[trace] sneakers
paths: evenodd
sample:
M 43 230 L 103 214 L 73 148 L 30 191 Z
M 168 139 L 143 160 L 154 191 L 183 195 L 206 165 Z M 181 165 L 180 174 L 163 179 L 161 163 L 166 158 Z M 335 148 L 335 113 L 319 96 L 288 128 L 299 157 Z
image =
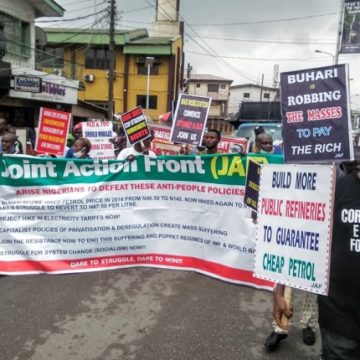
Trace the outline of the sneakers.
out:
M 302 330 L 303 338 L 303 342 L 307 345 L 314 345 L 314 344 L 316 341 L 316 335 L 314 331 L 309 327 L 307 327 Z
M 274 351 L 278 348 L 281 341 L 285 339 L 289 335 L 285 334 L 278 333 L 274 331 L 268 336 L 268 337 L 265 342 L 265 347 L 267 351 Z M 302 330 L 303 340 L 305 344 L 310 346 L 315 344 L 316 340 L 316 335 L 314 331 L 309 327 L 307 327 Z
M 265 342 L 265 347 L 267 351 L 275 351 L 278 347 L 281 341 L 287 337 L 289 335 L 285 334 L 278 333 L 274 331 L 268 336 L 268 337 Z

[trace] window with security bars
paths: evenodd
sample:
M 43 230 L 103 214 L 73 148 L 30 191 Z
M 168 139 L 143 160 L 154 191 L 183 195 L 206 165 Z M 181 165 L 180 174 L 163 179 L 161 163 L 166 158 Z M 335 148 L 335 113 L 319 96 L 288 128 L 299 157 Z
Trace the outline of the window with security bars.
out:
M 85 68 L 90 69 L 109 69 L 110 60 L 109 51 L 110 50 L 105 47 L 91 47 L 86 50 L 85 55 Z
M 41 51 L 37 52 L 36 58 L 36 62 L 40 65 L 44 67 L 61 68 L 65 67 L 64 66 L 64 48 L 62 47 L 51 47 L 47 46 Z
M 208 84 L 208 92 L 218 92 L 219 90 L 219 84 Z
M 144 109 L 146 109 L 146 100 L 147 96 L 145 95 L 137 95 L 137 106 L 141 106 Z M 157 109 L 157 96 L 150 95 L 149 98 L 149 109 Z
M 137 66 L 137 74 L 140 75 L 147 75 L 147 66 L 144 65 L 146 64 L 138 63 Z M 159 64 L 153 64 L 150 68 L 150 75 L 158 75 L 159 73 Z
M 3 33 L 6 50 L 6 52 L 10 54 L 15 57 L 29 58 L 31 53 L 30 32 L 30 23 L 21 20 L 12 16 L 0 12 L 0 22 L 3 26 Z

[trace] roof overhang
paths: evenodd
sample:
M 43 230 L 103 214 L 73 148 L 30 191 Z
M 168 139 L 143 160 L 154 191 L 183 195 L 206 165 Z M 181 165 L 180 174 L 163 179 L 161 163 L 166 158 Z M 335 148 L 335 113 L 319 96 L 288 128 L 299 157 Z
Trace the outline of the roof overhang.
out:
M 138 44 L 130 44 L 124 46 L 124 53 L 127 54 L 135 54 L 139 55 L 143 54 L 150 55 L 172 55 L 172 50 L 171 45 L 156 45 L 144 44 L 142 45 Z
M 86 30 L 77 28 L 72 29 L 56 28 L 44 28 L 48 40 L 48 44 L 68 43 L 75 44 L 107 45 L 108 45 L 110 40 L 109 31 L 104 29 L 99 29 L 95 30 L 91 29 Z M 141 30 L 127 31 L 116 31 L 114 35 L 114 39 L 116 46 L 120 46 L 124 45 L 127 41 L 131 41 L 132 38 L 139 38 L 146 37 L 147 33 L 146 29 L 139 29 Z
M 44 17 L 62 17 L 64 14 L 65 9 L 63 8 L 53 0 L 32 0 L 32 5 L 34 6 L 35 14 L 35 18 Z

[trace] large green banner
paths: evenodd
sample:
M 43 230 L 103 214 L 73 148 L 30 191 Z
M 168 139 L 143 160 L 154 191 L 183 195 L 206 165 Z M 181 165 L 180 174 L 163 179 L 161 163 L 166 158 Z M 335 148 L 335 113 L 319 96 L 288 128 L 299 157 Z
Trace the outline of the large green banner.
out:
M 148 266 L 194 270 L 228 281 L 264 288 L 271 288 L 271 282 L 253 277 L 255 226 L 251 218 L 251 210 L 245 207 L 243 199 L 248 157 L 224 154 L 225 155 L 138 157 L 132 162 L 80 160 L 6 156 L 0 157 L 0 219 L 2 223 L 0 231 L 0 273 L 9 274 L 77 272 L 136 266 Z M 278 155 L 253 156 L 260 163 L 283 163 L 283 157 Z

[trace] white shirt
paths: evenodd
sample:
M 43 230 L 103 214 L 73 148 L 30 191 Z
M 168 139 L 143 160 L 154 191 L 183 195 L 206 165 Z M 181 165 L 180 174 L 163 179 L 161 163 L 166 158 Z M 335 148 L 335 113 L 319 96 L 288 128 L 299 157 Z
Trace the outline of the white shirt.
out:
M 144 156 L 142 152 L 139 152 L 135 150 L 133 146 L 131 146 L 120 151 L 120 152 L 118 155 L 117 160 L 127 160 L 127 158 L 131 155 L 137 156 L 139 155 Z M 148 156 L 152 157 L 156 157 L 156 154 L 151 150 L 149 150 L 149 154 Z

